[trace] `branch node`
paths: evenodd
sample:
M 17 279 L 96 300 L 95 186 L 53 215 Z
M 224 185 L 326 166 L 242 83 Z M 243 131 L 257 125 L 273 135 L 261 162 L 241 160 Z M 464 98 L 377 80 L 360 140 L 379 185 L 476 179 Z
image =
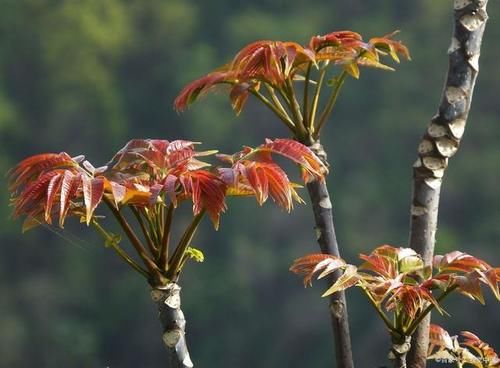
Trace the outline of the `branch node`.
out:
M 427 134 L 428 133 L 430 137 L 435 138 L 441 137 L 446 135 L 446 127 L 442 125 L 437 124 L 433 122 L 432 121 L 427 130 Z
M 153 301 L 157 303 L 163 301 L 164 304 L 173 309 L 178 309 L 181 305 L 180 292 L 181 288 L 178 284 L 174 283 L 169 283 L 162 287 L 157 287 L 151 291 L 151 297 Z
M 442 138 L 437 139 L 435 143 L 436 143 L 436 147 L 438 151 L 443 157 L 447 157 L 447 158 L 451 157 L 455 154 L 458 149 L 458 143 L 451 139 L 444 137 L 440 137 Z
M 427 213 L 427 209 L 423 206 L 417 206 L 413 205 L 411 208 L 411 215 L 414 216 L 421 216 Z
M 452 105 L 454 105 L 466 98 L 466 94 L 461 88 L 452 86 L 448 86 L 450 87 L 447 87 L 445 92 L 446 100 Z
M 321 201 L 319 202 L 319 206 L 324 209 L 332 209 L 332 204 L 329 198 L 328 197 L 321 199 Z
M 441 178 L 426 178 L 424 181 L 426 185 L 435 190 L 439 188 L 441 186 L 442 180 Z
M 424 139 L 425 140 L 422 140 L 418 147 L 418 153 L 421 154 L 425 154 L 433 151 L 434 147 L 432 142 L 428 140 Z
M 309 149 L 314 152 L 327 168 L 329 167 L 328 159 L 327 158 L 327 154 L 324 149 L 319 140 L 316 140 L 315 142 L 308 146 Z
M 466 7 L 471 4 L 472 4 L 472 1 L 470 0 L 455 0 L 454 3 L 454 9 L 457 10 L 462 9 Z
M 457 119 L 449 123 L 448 127 L 449 127 L 450 132 L 455 139 L 460 140 L 462 137 L 464 133 L 466 123 L 466 119 Z
M 476 12 L 471 13 L 473 14 L 467 14 L 463 15 L 460 19 L 460 22 L 464 28 L 471 32 L 476 30 L 480 27 L 482 26 L 486 19 L 485 18 L 482 12 L 478 11 Z
M 422 161 L 424 166 L 430 170 L 432 171 L 440 169 L 443 169 L 447 167 L 448 161 L 446 158 L 430 157 L 423 157 Z
M 163 340 L 166 346 L 170 348 L 175 348 L 175 347 L 183 335 L 183 331 L 179 329 L 174 329 L 166 331 L 163 335 Z
M 400 356 L 406 354 L 410 350 L 411 346 L 411 336 L 405 336 L 403 341 L 399 342 L 393 342 L 390 354 L 390 358 L 392 353 L 392 358 L 390 359 L 395 359 L 395 356 L 398 355 Z
M 331 313 L 338 319 L 340 319 L 343 315 L 344 306 L 342 301 L 340 300 L 333 300 L 332 302 L 331 300 L 330 309 Z

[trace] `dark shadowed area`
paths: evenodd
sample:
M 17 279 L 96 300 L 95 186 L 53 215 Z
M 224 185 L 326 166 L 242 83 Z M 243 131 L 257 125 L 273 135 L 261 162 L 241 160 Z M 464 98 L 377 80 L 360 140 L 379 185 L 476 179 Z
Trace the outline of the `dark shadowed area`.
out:
M 398 37 L 409 47 L 413 60 L 397 66 L 397 71 L 362 70 L 360 80 L 348 79 L 322 138 L 332 166 L 329 183 L 333 195 L 336 224 L 342 254 L 349 262 L 380 244 L 406 245 L 408 232 L 412 165 L 416 158 L 416 145 L 437 108 L 447 67 L 447 53 L 451 32 L 451 1 L 310 0 L 204 1 L 166 0 L 2 0 L 0 15 L 0 170 L 3 179 L 0 191 L 0 213 L 3 219 L 0 234 L 0 367 L 82 367 L 109 368 L 166 367 L 166 360 L 155 305 L 151 302 L 147 284 L 127 268 L 109 249 L 104 247 L 96 233 L 73 219 L 63 230 L 40 227 L 21 235 L 21 221 L 12 222 L 5 172 L 17 162 L 34 153 L 67 151 L 72 156 L 83 154 L 96 165 L 104 164 L 130 138 L 186 139 L 203 142 L 203 148 L 235 153 L 243 145 L 257 145 L 265 139 L 290 135 L 265 108 L 251 99 L 240 117 L 235 117 L 224 93 L 208 96 L 180 116 L 172 108 L 173 99 L 187 82 L 228 61 L 244 44 L 259 39 L 277 39 L 307 42 L 312 35 L 350 28 L 369 38 L 401 29 Z M 300 279 L 287 271 L 294 258 L 317 250 L 310 204 L 296 206 L 290 216 L 269 203 L 260 209 L 253 199 L 231 200 L 217 233 L 206 219 L 193 243 L 205 253 L 205 263 L 188 265 L 181 280 L 191 355 L 196 367 L 285 368 L 332 367 L 331 333 L 326 300 L 319 298 L 325 286 L 318 282 L 312 289 L 303 289 Z M 491 0 L 476 90 L 467 128 L 459 153 L 452 159 L 444 181 L 436 249 L 439 254 L 456 249 L 476 255 L 498 266 L 500 234 L 500 135 L 499 72 L 500 4 Z M 383 325 L 357 289 L 347 291 L 356 364 L 360 367 L 378 367 L 387 363 L 388 341 Z M 498 349 L 500 345 L 500 315 L 497 302 L 488 293 L 485 307 L 458 295 L 444 302 L 452 318 L 435 317 L 452 335 L 469 329 Z

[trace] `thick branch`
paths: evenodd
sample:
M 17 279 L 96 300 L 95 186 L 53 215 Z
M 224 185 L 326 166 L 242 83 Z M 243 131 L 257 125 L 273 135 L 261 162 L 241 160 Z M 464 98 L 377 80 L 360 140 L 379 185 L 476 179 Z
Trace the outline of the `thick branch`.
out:
M 163 335 L 163 339 L 169 355 L 170 368 L 192 368 L 193 364 L 190 358 L 185 336 L 185 331 L 186 321 L 183 313 L 180 308 L 181 304 L 180 293 L 181 288 L 175 283 L 168 283 L 165 287 L 152 289 L 151 294 L 152 300 L 157 304 L 159 313 L 159 318 L 162 325 Z
M 407 366 L 406 358 L 411 346 L 411 336 L 392 336 L 392 345 L 391 350 L 389 354 L 389 358 L 394 361 L 394 368 L 406 368 Z
M 317 239 L 322 252 L 328 254 L 340 257 L 333 220 L 332 207 L 326 181 L 315 181 L 307 184 L 307 188 L 310 196 L 316 225 Z M 330 313 L 335 342 L 336 360 L 338 368 L 354 368 L 353 362 L 346 299 L 344 291 L 333 293 L 330 297 Z M 326 161 L 326 155 L 318 141 L 311 148 L 321 157 Z M 331 286 L 340 276 L 340 272 L 335 272 L 327 281 Z
M 467 118 L 469 111 L 474 87 L 479 68 L 478 63 L 482 38 L 487 18 L 486 7 L 488 0 L 454 0 L 454 29 L 451 45 L 448 51 L 449 59 L 449 67 L 438 113 L 432 120 L 418 147 L 418 158 L 413 167 L 413 189 L 411 209 L 409 246 L 421 254 L 426 265 L 430 265 L 433 258 L 438 215 L 439 199 L 443 175 L 448 165 L 448 161 L 457 151 L 463 135 Z M 425 367 L 428 341 L 428 328 L 430 316 L 420 324 L 413 338 L 414 342 L 409 357 L 409 366 L 414 367 Z

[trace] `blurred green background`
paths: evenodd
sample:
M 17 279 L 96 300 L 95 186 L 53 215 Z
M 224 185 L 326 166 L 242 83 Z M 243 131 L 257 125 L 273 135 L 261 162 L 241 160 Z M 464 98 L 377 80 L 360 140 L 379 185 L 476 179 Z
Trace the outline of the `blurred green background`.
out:
M 338 235 L 343 255 L 350 261 L 379 244 L 405 245 L 408 231 L 411 174 L 417 143 L 437 107 L 447 65 L 446 51 L 450 42 L 452 1 L 309 0 L 203 1 L 170 0 L 4 0 L 0 1 L 0 170 L 3 174 L 20 159 L 35 153 L 66 151 L 72 155 L 84 153 L 91 162 L 102 165 L 131 137 L 202 140 L 203 148 L 234 152 L 243 144 L 256 145 L 265 139 L 289 135 L 268 111 L 252 100 L 240 118 L 235 118 L 223 93 L 203 99 L 186 113 L 177 116 L 171 103 L 184 84 L 226 61 L 246 43 L 260 38 L 305 41 L 312 35 L 350 28 L 369 38 L 401 29 L 400 38 L 409 46 L 414 61 L 400 65 L 395 73 L 364 70 L 359 81 L 348 80 L 323 138 L 333 167 L 330 177 Z M 75 225 L 60 233 L 40 228 L 21 236 L 21 222 L 11 222 L 5 180 L 1 187 L 0 326 L 0 367 L 166 367 L 166 355 L 162 347 L 160 328 L 146 284 L 103 246 L 92 232 Z M 316 250 L 310 205 L 298 206 L 290 216 L 268 204 L 261 210 L 252 199 L 232 201 L 217 233 L 206 220 L 194 243 L 205 251 L 206 263 L 188 265 L 183 278 L 183 308 L 188 320 L 188 337 L 192 357 L 197 367 L 331 367 L 333 361 L 326 301 L 320 298 L 322 283 L 304 291 L 298 278 L 287 272 L 292 259 Z M 443 188 L 437 249 L 440 253 L 459 248 L 499 264 L 498 245 L 500 238 L 500 73 L 499 68 L 500 4 L 491 0 L 478 81 L 466 134 L 460 152 L 452 159 Z M 356 289 L 348 292 L 354 349 L 358 367 L 375 367 L 385 364 L 388 342 L 381 322 Z M 500 344 L 498 305 L 489 297 L 485 307 L 459 296 L 445 302 L 452 319 L 438 318 L 451 333 L 471 329 L 498 348 Z

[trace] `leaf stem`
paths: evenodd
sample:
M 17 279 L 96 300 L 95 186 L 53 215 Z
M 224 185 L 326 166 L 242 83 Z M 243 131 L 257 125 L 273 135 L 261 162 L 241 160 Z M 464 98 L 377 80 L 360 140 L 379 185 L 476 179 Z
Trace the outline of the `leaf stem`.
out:
M 299 129 L 299 133 L 305 137 L 307 133 L 306 127 L 304 123 L 303 118 L 301 111 L 300 106 L 297 100 L 293 84 L 291 78 L 287 78 L 285 83 L 287 92 L 288 100 L 289 105 L 295 120 L 295 124 Z
M 427 307 L 410 325 L 407 330 L 406 334 L 408 335 L 412 335 L 420 323 L 425 317 L 427 314 L 431 312 L 434 307 L 434 304 L 430 303 Z M 459 286 L 455 284 L 451 286 L 442 293 L 436 300 L 438 304 L 447 296 Z
M 130 206 L 132 212 L 136 218 L 140 226 L 145 239 L 149 249 L 153 257 L 158 257 L 158 249 L 156 245 L 154 243 L 149 232 L 146 228 L 144 221 L 138 209 L 134 206 Z
M 182 236 L 182 237 L 174 251 L 170 260 L 167 272 L 167 276 L 170 280 L 174 280 L 177 276 L 180 270 L 179 267 L 185 252 L 189 245 L 203 216 L 205 214 L 205 210 L 203 210 L 194 217 L 191 223 L 187 228 Z
M 112 237 L 96 220 L 93 220 L 92 223 L 100 234 L 105 240 L 106 244 L 109 244 L 124 261 L 136 271 L 142 275 L 147 279 L 149 278 L 148 272 L 141 267 L 121 248 L 116 241 L 112 241 Z M 111 241 L 107 241 L 110 240 L 111 238 Z
M 370 293 L 365 287 L 361 286 L 362 289 L 375 309 L 377 313 L 381 318 L 387 327 L 390 331 L 398 333 L 398 332 L 395 327 L 384 313 L 383 313 Z
M 158 274 L 159 270 L 155 263 L 149 257 L 142 243 L 119 210 L 117 210 L 112 202 L 107 198 L 103 197 L 105 202 L 108 206 L 127 236 L 140 257 L 151 274 Z
M 330 114 L 334 106 L 338 96 L 341 88 L 347 76 L 347 72 L 343 71 L 337 79 L 335 87 L 332 92 L 326 105 L 319 119 L 319 121 L 314 132 L 314 137 L 316 140 L 319 136 L 322 128 Z
M 275 89 L 275 88 L 267 83 L 263 83 L 272 101 L 277 109 L 280 110 L 283 115 L 289 117 L 287 118 L 291 120 L 288 113 L 284 107 L 276 94 Z
M 326 72 L 326 68 L 324 66 L 321 70 L 320 68 L 319 76 L 314 95 L 313 100 L 311 106 L 309 121 L 309 125 L 313 130 L 314 128 L 314 123 L 318 106 L 320 94 L 321 94 L 321 90 Z
M 164 271 L 168 270 L 167 269 L 168 261 L 169 241 L 170 242 L 171 227 L 173 216 L 174 209 L 174 205 L 170 202 L 166 215 L 164 223 L 163 235 L 160 248 L 158 264 L 160 269 Z
M 309 121 L 309 114 L 308 110 L 309 104 L 309 93 L 310 75 L 312 67 L 312 62 L 309 62 L 305 75 L 304 87 L 303 96 L 303 120 L 304 126 L 308 127 L 308 130 L 311 132 L 313 129 L 313 124 Z
M 259 92 L 254 89 L 250 89 L 250 92 L 256 97 L 270 109 L 279 117 L 292 132 L 295 133 L 296 129 L 294 124 L 293 122 L 287 114 L 283 114 L 276 106 L 263 95 Z

